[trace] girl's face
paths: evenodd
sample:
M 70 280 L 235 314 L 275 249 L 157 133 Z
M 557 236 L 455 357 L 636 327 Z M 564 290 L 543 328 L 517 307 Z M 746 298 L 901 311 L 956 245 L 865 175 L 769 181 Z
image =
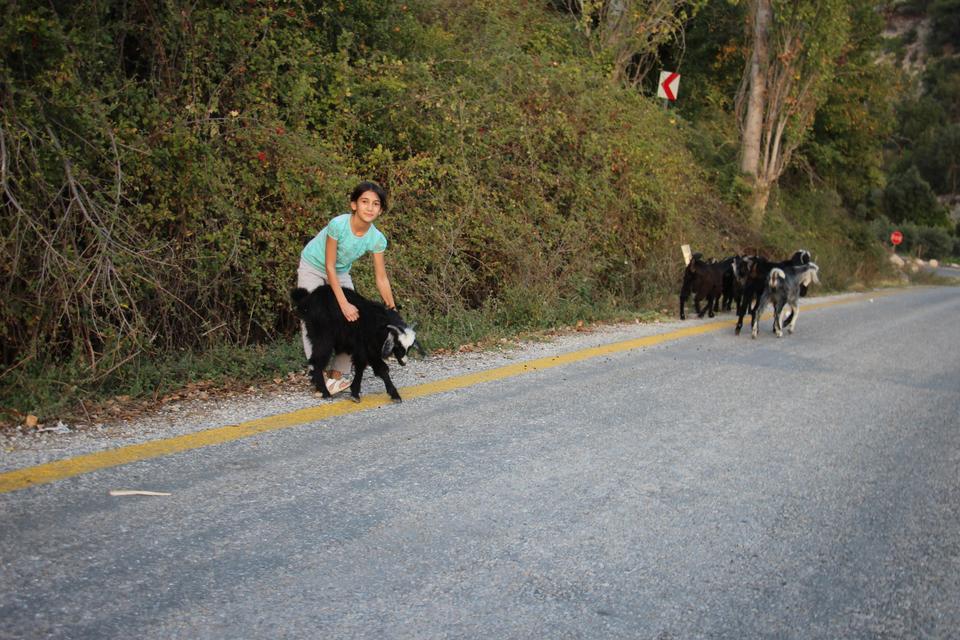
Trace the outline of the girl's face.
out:
M 381 214 L 381 204 L 380 199 L 374 191 L 370 190 L 362 193 L 358 199 L 350 203 L 351 208 L 356 215 L 364 222 L 368 224 L 372 223 Z

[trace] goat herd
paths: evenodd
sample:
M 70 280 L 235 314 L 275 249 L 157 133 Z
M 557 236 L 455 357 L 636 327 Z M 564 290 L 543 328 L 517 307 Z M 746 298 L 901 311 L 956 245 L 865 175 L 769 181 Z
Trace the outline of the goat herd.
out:
M 732 256 L 720 261 L 703 259 L 701 254 L 695 253 L 685 269 L 680 295 L 680 320 L 685 319 L 685 303 L 690 294 L 694 294 L 694 308 L 699 318 L 708 313 L 711 318 L 722 308 L 729 311 L 735 301 L 737 306 L 736 336 L 740 334 L 746 312 L 751 311 L 751 337 L 756 338 L 759 331 L 759 318 L 769 302 L 774 308 L 774 331 L 779 338 L 786 323 L 789 334 L 794 332 L 799 308 L 799 298 L 805 295 L 810 285 L 819 283 L 818 266 L 812 262 L 809 251 L 798 249 L 788 261 L 774 262 L 759 256 Z M 788 306 L 790 314 L 785 321 L 783 316 Z M 705 300 L 707 305 L 702 309 L 700 303 Z
M 386 359 L 392 355 L 400 365 L 406 365 L 407 350 L 416 346 L 422 351 L 413 328 L 407 325 L 396 310 L 362 297 L 351 289 L 343 289 L 348 301 L 360 309 L 360 320 L 347 323 L 328 284 L 310 292 L 300 287 L 291 291 L 291 299 L 297 316 L 303 321 L 312 346 L 311 377 L 316 389 L 326 398 L 330 397 L 323 376 L 323 369 L 334 352 L 351 354 L 355 376 L 350 387 L 352 400 L 359 402 L 363 373 L 368 364 L 384 382 L 387 392 L 394 402 L 400 402 L 401 398 L 390 378 Z M 817 265 L 811 262 L 809 251 L 799 250 L 786 262 L 773 262 L 758 256 L 733 256 L 720 261 L 705 261 L 699 253 L 693 255 L 685 270 L 680 296 L 680 319 L 685 319 L 685 303 L 691 292 L 694 296 L 694 308 L 701 319 L 707 312 L 712 318 L 721 306 L 728 311 L 736 301 L 738 319 L 735 331 L 739 335 L 746 311 L 750 309 L 752 337 L 758 336 L 758 317 L 770 302 L 774 307 L 774 331 L 781 337 L 785 307 L 790 306 L 791 315 L 786 319 L 789 333 L 794 331 L 798 310 L 798 298 L 805 295 L 807 286 L 819 282 Z M 705 299 L 706 307 L 700 306 Z

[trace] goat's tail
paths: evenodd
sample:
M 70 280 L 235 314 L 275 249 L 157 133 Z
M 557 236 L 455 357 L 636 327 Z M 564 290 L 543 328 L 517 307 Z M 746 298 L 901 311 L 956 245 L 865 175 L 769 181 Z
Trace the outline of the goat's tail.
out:
M 782 285 L 786 278 L 785 272 L 779 268 L 775 268 L 770 271 L 768 282 L 768 287 L 771 289 L 776 289 Z

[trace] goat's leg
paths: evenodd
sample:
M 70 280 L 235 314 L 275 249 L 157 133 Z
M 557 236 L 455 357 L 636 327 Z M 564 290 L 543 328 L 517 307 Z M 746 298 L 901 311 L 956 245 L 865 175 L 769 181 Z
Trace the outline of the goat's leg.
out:
M 403 401 L 399 394 L 390 377 L 388 365 L 382 361 L 374 361 L 370 363 L 374 373 L 383 380 L 386 390 L 388 394 L 394 402 L 399 403 Z
M 782 320 L 784 311 L 785 303 L 779 300 L 775 305 L 774 312 L 773 330 L 777 337 L 782 337 Z
M 685 321 L 685 314 L 684 310 L 686 301 L 689 295 L 689 290 L 683 287 L 680 294 L 679 302 L 680 308 L 680 319 Z
M 707 296 L 707 302 L 708 316 L 711 318 L 715 317 L 715 313 L 719 311 L 718 307 L 719 303 L 719 297 L 714 295 Z
M 735 305 L 739 308 L 739 303 L 741 295 L 737 292 L 733 292 L 729 298 L 725 300 L 724 309 L 726 311 L 731 311 Z
M 790 334 L 794 334 L 799 309 L 798 305 L 790 303 L 791 310 L 790 317 L 789 316 L 787 329 Z
M 351 399 L 355 402 L 360 402 L 360 394 L 362 383 L 363 374 L 366 367 L 367 363 L 354 356 L 353 360 L 354 370 L 354 377 L 351 383 L 350 389 L 351 393 Z
M 751 313 L 751 334 L 754 339 L 758 336 L 759 330 L 759 322 L 760 316 L 766 307 L 769 297 L 768 293 L 764 291 Z
M 313 345 L 312 354 L 309 362 L 312 366 L 311 376 L 311 380 L 316 390 L 320 392 L 323 398 L 328 399 L 332 397 L 327 388 L 323 372 L 333 354 L 333 346 L 329 341 L 323 340 Z
M 750 299 L 745 295 L 742 294 L 737 300 L 737 322 L 735 328 L 735 335 L 740 335 L 742 329 L 744 317 L 749 307 Z
M 706 313 L 707 309 L 705 308 L 701 308 L 700 304 L 702 299 L 700 292 L 694 294 L 694 306 L 696 314 L 699 318 L 703 318 Z

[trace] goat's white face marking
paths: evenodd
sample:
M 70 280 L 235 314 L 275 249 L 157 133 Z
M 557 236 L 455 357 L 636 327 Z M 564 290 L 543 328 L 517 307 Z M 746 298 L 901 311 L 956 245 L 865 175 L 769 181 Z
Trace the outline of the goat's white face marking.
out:
M 398 336 L 401 344 L 405 349 L 409 349 L 413 344 L 416 338 L 415 332 L 411 329 L 407 328 Z
M 818 272 L 819 270 L 818 266 L 814 263 L 809 263 L 809 268 L 801 274 L 800 283 L 804 286 L 809 286 L 812 284 L 819 284 Z

